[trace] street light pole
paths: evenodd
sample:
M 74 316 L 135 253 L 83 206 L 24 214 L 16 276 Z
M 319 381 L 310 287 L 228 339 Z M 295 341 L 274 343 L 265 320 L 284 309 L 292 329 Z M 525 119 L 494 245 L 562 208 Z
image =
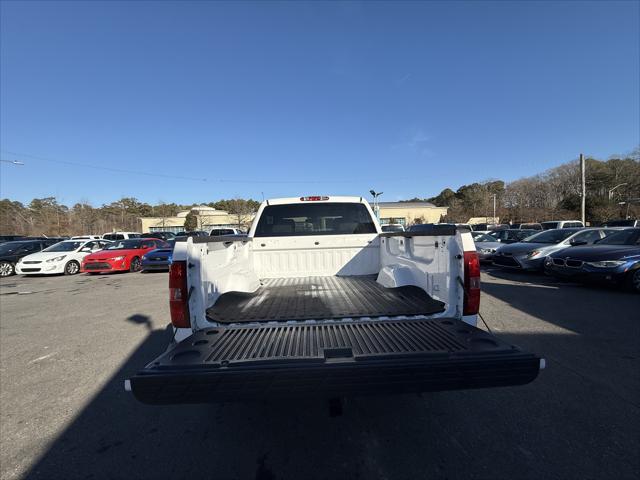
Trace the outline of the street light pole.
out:
M 581 181 L 581 220 L 583 225 L 586 225 L 585 207 L 586 201 L 586 193 L 585 170 L 585 162 L 584 155 L 580 153 L 580 159 Z
M 19 161 L 14 160 L 10 160 L 0 159 L 0 162 L 10 163 L 11 164 L 20 166 L 24 165 L 24 163 Z
M 612 200 L 613 196 L 613 192 L 618 188 L 625 185 L 628 185 L 627 181 L 623 183 L 619 184 L 608 190 L 608 197 L 610 201 Z
M 380 220 L 380 216 L 378 204 L 378 197 L 384 193 L 382 192 L 375 192 L 374 190 L 370 190 L 370 194 L 372 195 L 374 204 L 374 212 L 379 222 Z

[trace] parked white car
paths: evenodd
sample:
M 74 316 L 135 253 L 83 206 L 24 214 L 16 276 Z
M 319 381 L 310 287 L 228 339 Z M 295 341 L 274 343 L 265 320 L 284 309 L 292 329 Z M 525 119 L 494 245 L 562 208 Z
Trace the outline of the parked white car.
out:
M 113 241 L 137 238 L 141 238 L 142 234 L 138 232 L 109 232 L 111 233 L 106 233 L 102 235 L 102 239 Z
M 103 249 L 113 242 L 102 240 L 68 240 L 57 243 L 39 252 L 23 257 L 16 265 L 16 273 L 24 275 L 37 274 L 58 274 L 73 275 L 79 273 L 82 260 L 85 256 Z
M 576 220 L 565 220 L 561 221 L 545 221 L 540 223 L 543 230 L 557 229 L 574 228 L 584 228 L 585 226 L 582 221 Z
M 209 235 L 212 236 L 216 236 L 237 235 L 246 235 L 246 233 L 237 228 L 225 227 L 223 228 L 216 228 L 212 229 Z

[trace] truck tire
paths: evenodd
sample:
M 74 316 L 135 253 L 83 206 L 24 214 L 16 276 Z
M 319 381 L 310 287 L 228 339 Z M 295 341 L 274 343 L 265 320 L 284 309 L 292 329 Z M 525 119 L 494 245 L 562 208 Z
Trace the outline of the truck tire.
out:
M 15 274 L 15 268 L 13 264 L 9 262 L 0 262 L 0 277 L 8 277 Z
M 64 268 L 64 275 L 74 275 L 80 272 L 80 266 L 78 262 L 74 260 L 68 261 Z
M 131 260 L 130 265 L 130 272 L 136 272 L 140 270 L 140 259 L 137 257 L 135 257 Z

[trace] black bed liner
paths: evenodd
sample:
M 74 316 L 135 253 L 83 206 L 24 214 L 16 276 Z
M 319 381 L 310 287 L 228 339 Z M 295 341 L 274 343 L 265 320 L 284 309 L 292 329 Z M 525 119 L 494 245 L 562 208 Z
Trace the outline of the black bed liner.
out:
M 322 397 L 432 391 L 517 385 L 530 382 L 538 375 L 540 358 L 457 319 L 420 319 L 416 320 L 360 320 L 315 324 L 232 326 L 213 328 L 199 331 L 153 361 L 130 380 L 131 389 L 138 400 L 151 404 L 192 403 L 257 400 L 269 398 Z
M 237 323 L 261 321 L 276 321 L 322 319 L 355 318 L 367 317 L 431 315 L 445 310 L 445 304 L 432 298 L 421 288 L 413 286 L 407 286 L 396 288 L 386 288 L 376 282 L 376 276 L 326 276 L 277 279 L 266 279 L 262 281 L 262 286 L 253 294 L 229 292 L 222 295 L 213 306 L 207 309 L 207 316 L 209 320 L 220 323 Z

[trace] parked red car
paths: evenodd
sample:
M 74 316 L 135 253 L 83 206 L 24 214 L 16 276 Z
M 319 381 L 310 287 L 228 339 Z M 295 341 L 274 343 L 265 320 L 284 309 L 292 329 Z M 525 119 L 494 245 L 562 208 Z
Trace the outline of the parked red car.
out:
M 160 248 L 170 248 L 170 245 L 162 240 L 153 238 L 138 238 L 115 241 L 103 250 L 97 252 L 84 257 L 81 267 L 81 272 L 86 273 L 94 273 L 120 271 L 139 271 L 141 263 L 141 257 L 146 253 L 152 250 Z

